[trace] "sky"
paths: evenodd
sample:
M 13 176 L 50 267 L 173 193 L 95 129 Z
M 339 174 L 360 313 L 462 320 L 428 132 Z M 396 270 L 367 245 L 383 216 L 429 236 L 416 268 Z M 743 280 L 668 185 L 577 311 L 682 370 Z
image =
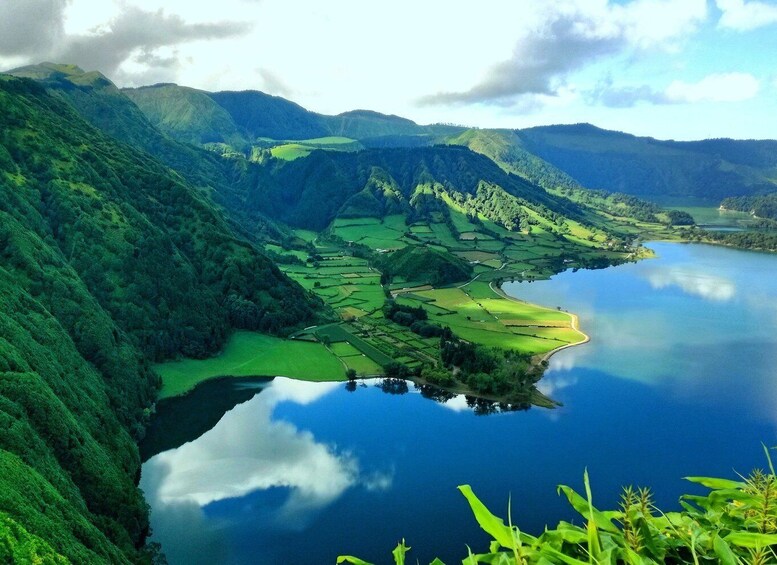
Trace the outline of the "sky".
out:
M 0 70 L 45 61 L 77 64 L 85 70 L 99 70 L 121 87 L 170 82 L 210 91 L 255 89 L 288 98 L 311 110 L 328 114 L 363 108 L 403 116 L 421 123 L 451 123 L 475 127 L 519 128 L 560 123 L 588 122 L 604 128 L 664 139 L 686 140 L 718 137 L 777 139 L 777 0 L 480 0 L 476 2 L 429 0 L 222 0 L 211 2 L 185 0 L 0 0 Z

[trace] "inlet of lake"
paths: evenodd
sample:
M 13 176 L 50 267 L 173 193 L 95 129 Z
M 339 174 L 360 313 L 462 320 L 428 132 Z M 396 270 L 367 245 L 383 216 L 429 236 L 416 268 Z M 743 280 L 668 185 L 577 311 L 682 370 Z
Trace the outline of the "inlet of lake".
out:
M 577 313 L 591 342 L 556 353 L 539 387 L 563 407 L 479 415 L 460 396 L 443 403 L 424 397 L 410 382 L 407 394 L 387 394 L 372 380 L 350 392 L 344 383 L 306 383 L 283 378 L 211 381 L 187 396 L 162 403 L 144 444 L 141 486 L 151 507 L 152 541 L 160 542 L 171 564 L 334 564 L 337 554 L 351 554 L 376 563 L 392 562 L 390 551 L 404 537 L 411 548 L 411 562 L 429 563 L 436 555 L 449 565 L 462 562 L 468 544 L 476 552 L 486 551 L 488 538 L 478 527 L 457 485 L 468 483 L 494 513 L 505 517 L 511 495 L 513 522 L 532 534 L 563 519 L 583 523 L 555 488 L 565 483 L 582 492 L 583 469 L 589 469 L 596 506 L 615 509 L 622 485 L 650 486 L 662 510 L 679 510 L 678 498 L 684 493 L 699 492 L 682 477 L 700 475 L 733 478 L 767 464 L 761 443 L 774 446 L 777 420 L 777 256 L 698 244 L 650 243 L 658 258 L 592 271 L 565 272 L 548 281 L 504 284 L 504 290 L 515 297 Z

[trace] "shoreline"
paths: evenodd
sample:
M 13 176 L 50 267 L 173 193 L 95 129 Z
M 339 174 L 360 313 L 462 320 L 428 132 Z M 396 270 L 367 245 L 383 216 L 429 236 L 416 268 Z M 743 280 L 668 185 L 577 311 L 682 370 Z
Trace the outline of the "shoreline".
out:
M 565 349 L 585 344 L 590 341 L 590 336 L 581 330 L 579 326 L 579 318 L 576 314 L 566 311 L 562 311 L 570 317 L 571 327 L 573 329 L 582 335 L 583 340 L 573 343 L 568 343 L 558 347 L 543 354 L 538 354 L 533 357 L 540 357 L 536 364 L 538 365 L 549 360 L 553 355 Z M 496 286 L 492 280 L 489 285 L 492 291 L 502 298 L 508 300 L 525 303 L 527 302 L 508 295 L 500 286 Z M 554 309 L 543 305 L 538 305 L 533 303 L 529 303 L 535 306 L 549 310 L 554 311 Z

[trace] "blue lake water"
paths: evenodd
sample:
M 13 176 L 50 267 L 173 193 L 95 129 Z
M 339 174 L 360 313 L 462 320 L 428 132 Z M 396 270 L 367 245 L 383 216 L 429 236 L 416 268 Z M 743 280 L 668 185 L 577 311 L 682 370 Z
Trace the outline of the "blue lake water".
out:
M 588 467 L 598 507 L 614 507 L 622 485 L 651 486 L 662 509 L 678 509 L 677 497 L 694 489 L 681 477 L 698 474 L 731 477 L 765 465 L 761 442 L 774 446 L 777 420 L 777 256 L 709 246 L 654 242 L 658 258 L 596 271 L 565 272 L 548 281 L 505 284 L 504 291 L 523 299 L 576 312 L 591 342 L 554 355 L 540 388 L 564 405 L 556 410 L 539 409 L 477 416 L 460 396 L 444 404 L 425 398 L 410 385 L 407 395 L 386 394 L 372 381 L 349 392 L 343 383 L 304 383 L 286 379 L 207 382 L 191 396 L 164 404 L 143 448 L 145 458 L 141 483 L 152 509 L 153 541 L 160 542 L 171 563 L 234 563 L 305 564 L 334 563 L 336 555 L 347 552 L 377 563 L 389 563 L 391 550 L 403 536 L 412 548 L 412 562 L 427 563 L 436 555 L 449 564 L 461 562 L 468 543 L 475 551 L 486 550 L 486 537 L 478 528 L 456 486 L 468 482 L 494 512 L 505 516 L 508 496 L 512 496 L 513 522 L 533 533 L 562 519 L 582 522 L 555 491 L 560 482 L 582 490 L 582 473 Z

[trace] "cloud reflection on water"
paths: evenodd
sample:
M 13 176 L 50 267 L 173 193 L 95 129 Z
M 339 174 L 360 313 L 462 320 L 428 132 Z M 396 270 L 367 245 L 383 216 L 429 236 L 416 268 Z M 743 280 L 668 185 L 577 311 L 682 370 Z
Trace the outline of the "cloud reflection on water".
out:
M 289 490 L 281 506 L 268 510 L 271 527 L 290 530 L 308 523 L 316 513 L 337 499 L 347 490 L 359 484 L 369 490 L 385 490 L 391 487 L 394 471 L 374 472 L 360 478 L 359 462 L 355 456 L 334 446 L 317 442 L 313 434 L 285 421 L 272 419 L 274 410 L 279 403 L 287 401 L 307 405 L 342 387 L 342 383 L 313 383 L 277 378 L 263 392 L 225 414 L 216 426 L 196 440 L 155 456 L 144 465 L 141 486 L 154 509 L 152 520 L 155 541 L 160 541 L 175 562 L 202 563 L 219 561 L 218 549 L 221 545 L 218 522 L 208 516 L 207 506 L 257 492 L 280 488 Z M 185 524 L 186 532 L 180 532 L 181 524 Z
M 646 269 L 644 273 L 652 288 L 658 290 L 673 286 L 679 288 L 688 294 L 698 296 L 706 300 L 722 302 L 731 300 L 736 294 L 736 285 L 729 279 L 685 266 L 673 266 L 668 268 L 654 269 Z

